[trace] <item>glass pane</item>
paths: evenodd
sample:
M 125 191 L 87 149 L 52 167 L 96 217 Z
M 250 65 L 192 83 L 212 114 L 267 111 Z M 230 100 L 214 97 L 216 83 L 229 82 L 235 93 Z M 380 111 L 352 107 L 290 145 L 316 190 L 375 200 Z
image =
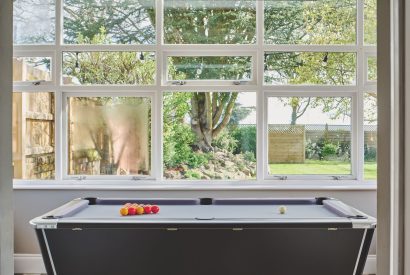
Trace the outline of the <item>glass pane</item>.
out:
M 53 179 L 55 171 L 54 116 L 54 94 L 47 92 L 24 93 L 16 92 L 13 95 L 12 133 L 13 139 L 12 149 L 13 153 L 13 170 L 15 179 Z
M 354 53 L 324 52 L 274 52 L 265 54 L 265 63 L 264 80 L 265 84 L 273 85 L 296 84 L 336 85 L 354 85 L 356 82 L 356 56 Z
M 51 57 L 14 57 L 13 60 L 13 81 L 51 81 Z
M 367 79 L 369 81 L 376 81 L 377 79 L 377 57 L 373 56 L 367 58 L 367 74 L 368 72 Z
M 364 180 L 377 180 L 377 93 L 365 93 L 364 96 L 364 162 Z
M 356 40 L 356 0 L 314 0 L 310 1 L 302 0 L 292 0 L 288 1 L 272 0 L 265 0 L 264 20 L 265 32 L 265 44 L 354 44 Z
M 54 0 L 13 0 L 13 38 L 14 44 L 51 44 L 55 42 L 55 4 Z
M 364 42 L 365 44 L 369 44 L 376 45 L 377 41 L 377 0 L 364 0 Z
M 256 175 L 256 94 L 251 92 L 246 93 L 228 92 L 170 92 L 164 94 L 163 119 L 164 123 L 163 130 L 164 141 L 163 145 L 164 177 L 168 179 L 214 180 L 227 179 L 255 179 Z
M 155 58 L 155 54 L 151 52 L 65 52 L 63 54 L 63 84 L 79 85 L 96 84 L 115 84 L 119 85 L 123 84 L 134 85 L 147 85 L 154 84 L 155 80 L 155 71 L 156 67 Z
M 68 169 L 68 174 L 73 175 L 150 175 L 151 130 L 151 98 L 135 97 L 70 97 L 68 101 Z
M 206 56 L 184 57 L 177 57 L 173 56 L 168 58 L 168 80 L 205 80 L 209 79 L 214 80 L 247 80 L 251 79 L 252 69 L 251 57 L 247 56 L 234 57 L 228 56 Z
M 273 97 L 268 99 L 268 156 L 269 174 L 278 175 L 282 174 L 297 175 L 351 175 L 351 99 L 346 97 Z
M 118 1 L 96 0 L 64 0 L 64 43 L 71 44 L 155 44 L 155 0 L 126 0 Z
M 185 0 L 164 0 L 164 33 L 165 43 L 172 44 L 251 44 L 256 42 L 256 1 L 242 0 L 227 0 L 223 1 L 217 0 L 206 0 L 208 1 L 198 0 L 191 1 Z

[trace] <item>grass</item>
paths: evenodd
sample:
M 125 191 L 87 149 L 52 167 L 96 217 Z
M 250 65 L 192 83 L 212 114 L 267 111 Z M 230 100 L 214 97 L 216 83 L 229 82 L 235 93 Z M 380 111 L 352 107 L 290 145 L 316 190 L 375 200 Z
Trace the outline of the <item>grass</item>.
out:
M 349 175 L 351 172 L 351 166 L 350 162 L 336 161 L 305 160 L 305 163 L 297 164 L 269 164 L 269 170 L 271 174 L 286 174 L 291 175 L 312 174 L 321 175 L 325 174 L 336 175 Z M 377 178 L 377 166 L 376 162 L 365 162 L 364 169 L 364 176 L 366 180 L 372 180 Z

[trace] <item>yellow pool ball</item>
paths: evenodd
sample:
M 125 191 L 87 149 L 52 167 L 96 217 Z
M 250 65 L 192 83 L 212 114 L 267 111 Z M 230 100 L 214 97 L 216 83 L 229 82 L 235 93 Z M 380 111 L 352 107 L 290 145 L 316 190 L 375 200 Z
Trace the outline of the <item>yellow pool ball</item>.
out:
M 281 214 L 285 214 L 287 210 L 286 206 L 283 205 L 279 207 L 279 213 Z

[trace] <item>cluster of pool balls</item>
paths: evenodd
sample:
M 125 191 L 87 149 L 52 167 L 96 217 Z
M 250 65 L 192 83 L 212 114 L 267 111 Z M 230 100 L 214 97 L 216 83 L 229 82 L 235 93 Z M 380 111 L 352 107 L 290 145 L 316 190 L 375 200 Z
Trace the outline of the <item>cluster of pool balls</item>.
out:
M 139 204 L 133 203 L 135 204 L 130 203 L 126 203 L 121 207 L 120 212 L 121 216 L 139 215 L 148 214 L 157 214 L 160 210 L 159 206 L 155 205 L 149 205 Z

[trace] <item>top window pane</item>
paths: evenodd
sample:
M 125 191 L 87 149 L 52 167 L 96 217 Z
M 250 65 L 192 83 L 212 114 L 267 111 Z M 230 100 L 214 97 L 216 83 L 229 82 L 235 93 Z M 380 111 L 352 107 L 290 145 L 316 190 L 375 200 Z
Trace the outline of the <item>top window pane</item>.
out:
M 53 44 L 55 41 L 55 4 L 54 0 L 13 0 L 13 40 L 14 44 Z
M 69 44 L 155 44 L 155 0 L 125 0 L 121 1 L 101 0 L 64 0 L 64 43 Z
M 256 40 L 256 1 L 232 0 L 223 1 L 215 0 L 209 0 L 205 1 L 199 0 L 192 1 L 182 0 L 164 0 L 164 29 L 165 43 L 170 44 L 253 44 Z
M 264 14 L 265 36 L 265 44 L 354 44 L 356 40 L 356 0 L 317 0 L 313 1 L 299 0 L 284 1 L 276 0 L 265 0 Z

